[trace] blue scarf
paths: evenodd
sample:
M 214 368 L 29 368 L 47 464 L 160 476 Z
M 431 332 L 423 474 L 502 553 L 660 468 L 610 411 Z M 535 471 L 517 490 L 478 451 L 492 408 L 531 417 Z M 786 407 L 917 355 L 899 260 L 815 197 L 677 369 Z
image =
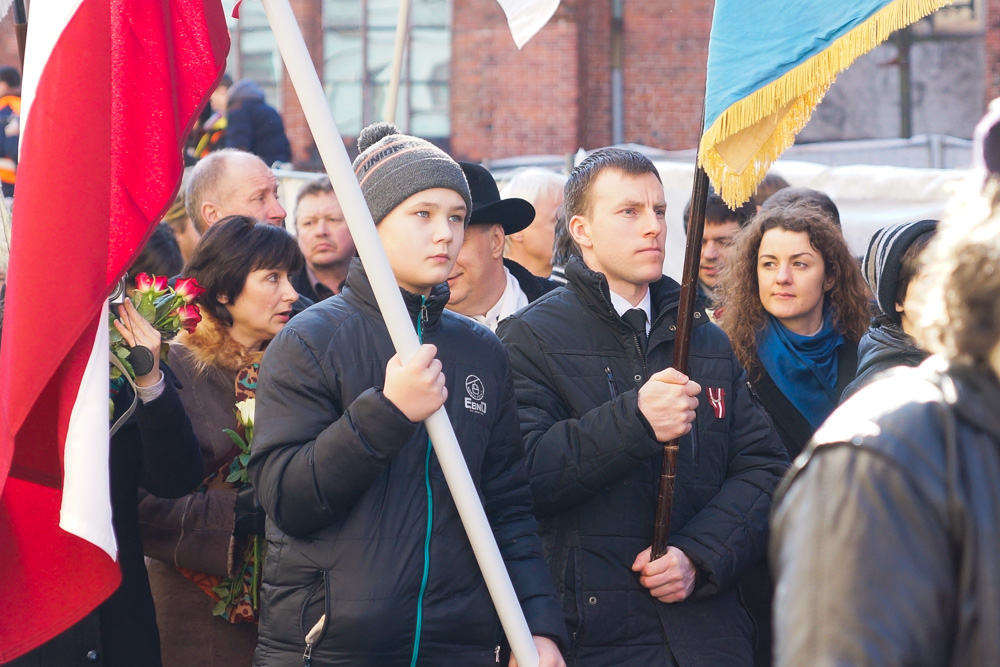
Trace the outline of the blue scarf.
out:
M 837 406 L 838 355 L 837 350 L 844 342 L 843 336 L 834 328 L 831 314 L 828 309 L 824 314 L 823 326 L 819 332 L 812 336 L 799 335 L 789 330 L 769 313 L 764 329 L 757 337 L 757 354 L 764 368 L 782 393 L 808 421 L 815 431 Z

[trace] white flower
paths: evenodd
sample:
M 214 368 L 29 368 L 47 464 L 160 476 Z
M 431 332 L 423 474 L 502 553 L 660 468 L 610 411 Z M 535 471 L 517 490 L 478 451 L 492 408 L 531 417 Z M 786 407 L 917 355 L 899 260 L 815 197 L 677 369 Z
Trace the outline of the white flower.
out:
M 255 398 L 250 398 L 236 404 L 236 408 L 238 412 L 238 416 L 239 422 L 247 428 L 252 428 L 254 420 L 255 406 Z

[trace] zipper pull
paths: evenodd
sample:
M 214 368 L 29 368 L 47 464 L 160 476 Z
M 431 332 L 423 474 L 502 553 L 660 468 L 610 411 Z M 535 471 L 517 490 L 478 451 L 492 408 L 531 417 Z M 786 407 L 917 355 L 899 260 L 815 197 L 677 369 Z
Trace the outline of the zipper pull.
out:
M 617 398 L 618 395 L 616 383 L 609 365 L 604 368 L 606 374 L 610 393 L 613 400 Z
M 498 645 L 495 648 L 495 663 L 498 664 L 500 663 L 500 651 L 501 647 L 502 646 Z

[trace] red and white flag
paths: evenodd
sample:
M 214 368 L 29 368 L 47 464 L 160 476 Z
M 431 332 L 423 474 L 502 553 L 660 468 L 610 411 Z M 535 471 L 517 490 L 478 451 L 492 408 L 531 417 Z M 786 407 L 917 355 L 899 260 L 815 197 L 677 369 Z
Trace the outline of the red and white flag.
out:
M 221 0 L 32 0 L 22 91 L 21 141 L 0 361 L 0 638 L 0 663 L 13 659 L 67 629 L 112 594 L 120 579 L 110 518 L 108 475 L 108 347 L 105 303 L 111 288 L 139 251 L 177 192 L 183 168 L 182 145 L 193 121 L 224 70 L 229 41 Z

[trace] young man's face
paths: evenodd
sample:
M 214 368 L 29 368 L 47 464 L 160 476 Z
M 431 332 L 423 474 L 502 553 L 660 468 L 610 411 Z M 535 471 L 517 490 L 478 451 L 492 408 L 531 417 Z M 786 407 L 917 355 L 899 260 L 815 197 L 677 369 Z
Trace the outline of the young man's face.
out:
M 739 223 L 735 221 L 728 221 L 717 223 L 706 221 L 704 228 L 700 259 L 699 280 L 710 289 L 714 289 L 718 282 L 718 275 L 728 256 L 733 239 L 740 229 Z
M 399 286 L 415 294 L 429 295 L 432 287 L 447 280 L 463 242 L 467 207 L 462 197 L 452 189 L 435 188 L 416 193 L 402 202 L 380 221 L 376 228 Z
M 302 197 L 296 209 L 295 223 L 299 246 L 309 266 L 315 269 L 331 268 L 348 263 L 355 254 L 355 245 L 340 205 L 335 194 L 331 192 L 320 192 Z
M 624 296 L 637 289 L 644 292 L 645 287 L 662 276 L 666 230 L 665 217 L 666 205 L 662 185 L 654 174 L 631 175 L 607 168 L 595 178 L 589 189 L 590 210 L 586 215 L 573 217 L 569 224 L 569 229 L 580 246 L 586 263 L 591 269 L 605 274 L 612 290 Z

